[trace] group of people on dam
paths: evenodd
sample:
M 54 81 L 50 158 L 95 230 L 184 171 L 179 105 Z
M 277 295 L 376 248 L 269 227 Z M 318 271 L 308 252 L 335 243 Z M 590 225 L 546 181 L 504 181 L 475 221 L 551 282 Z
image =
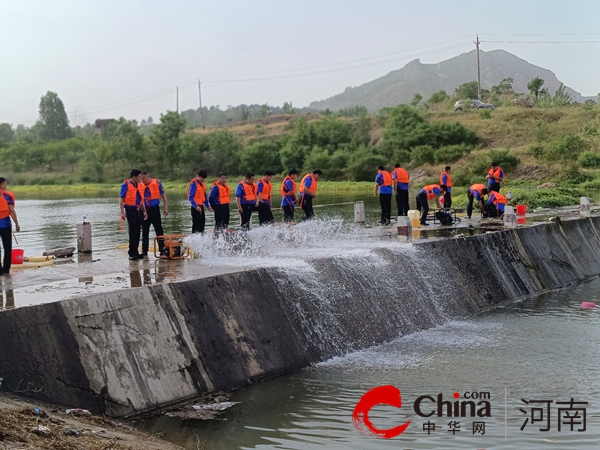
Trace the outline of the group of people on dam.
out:
M 407 216 L 410 208 L 409 201 L 409 191 L 411 179 L 407 171 L 400 164 L 396 164 L 392 174 L 386 170 L 384 166 L 379 166 L 375 182 L 375 196 L 379 195 L 381 210 L 381 224 L 390 224 L 391 219 L 392 197 L 395 193 L 398 216 Z M 492 162 L 486 178 L 487 185 L 482 183 L 471 185 L 467 190 L 468 199 L 467 218 L 471 219 L 475 200 L 479 207 L 483 217 L 502 217 L 507 201 L 506 197 L 500 193 L 501 185 L 504 180 L 504 172 L 497 162 Z M 439 178 L 439 184 L 430 184 L 423 187 L 416 196 L 416 209 L 421 212 L 420 224 L 426 227 L 429 211 L 429 201 L 434 200 L 439 211 L 446 211 L 452 208 L 452 189 L 453 185 L 450 166 L 446 166 Z
M 162 183 L 157 179 L 151 178 L 148 172 L 133 169 L 128 180 L 123 181 L 120 191 L 120 218 L 128 222 L 129 236 L 129 256 L 130 260 L 141 259 L 148 256 L 150 227 L 154 227 L 157 236 L 164 235 L 161 220 L 160 202 L 163 201 L 163 215 L 168 216 L 168 200 Z M 227 173 L 219 173 L 209 189 L 206 184 L 207 172 L 201 169 L 188 185 L 187 197 L 190 204 L 192 221 L 192 233 L 203 233 L 205 229 L 207 211 L 214 212 L 215 232 L 221 232 L 229 228 L 230 218 L 231 189 L 227 182 Z M 260 225 L 268 225 L 274 223 L 274 218 L 272 213 L 273 171 L 267 170 L 257 182 L 255 173 L 248 173 L 237 185 L 235 192 L 235 201 L 241 220 L 241 228 L 246 230 L 250 228 L 253 212 L 257 212 Z M 299 174 L 296 169 L 290 169 L 281 184 L 280 191 L 282 198 L 280 207 L 283 211 L 284 222 L 290 223 L 294 221 L 296 207 L 300 207 L 306 216 L 301 220 L 309 220 L 314 217 L 313 202 L 316 198 L 318 182 L 322 175 L 322 171 L 317 169 L 303 176 L 298 187 L 297 180 Z M 158 239 L 158 250 L 162 253 L 163 241 Z M 140 234 L 142 241 L 142 252 L 139 253 Z

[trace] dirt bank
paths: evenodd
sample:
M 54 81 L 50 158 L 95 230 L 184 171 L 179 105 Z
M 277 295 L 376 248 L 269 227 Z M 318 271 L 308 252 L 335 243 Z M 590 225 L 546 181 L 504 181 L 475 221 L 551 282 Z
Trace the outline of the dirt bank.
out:
M 0 449 L 88 450 L 181 450 L 182 448 L 136 430 L 122 421 L 112 420 L 102 416 L 80 413 L 67 414 L 63 408 L 37 402 L 33 402 L 12 395 L 0 394 Z M 37 407 L 41 410 L 38 414 L 33 410 Z

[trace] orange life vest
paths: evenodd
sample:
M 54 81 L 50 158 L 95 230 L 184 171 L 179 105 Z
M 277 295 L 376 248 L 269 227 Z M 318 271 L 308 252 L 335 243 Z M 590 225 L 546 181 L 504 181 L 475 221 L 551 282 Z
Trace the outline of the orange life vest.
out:
M 427 200 L 431 200 L 435 198 L 439 196 L 433 192 L 434 189 L 438 189 L 441 194 L 441 189 L 440 185 L 434 184 L 431 185 L 423 186 L 422 190 L 424 190 L 427 196 Z
M 143 184 L 145 183 L 140 183 L 141 188 L 141 192 L 144 192 L 143 198 L 145 199 L 145 191 L 146 187 L 149 189 L 150 193 L 150 198 L 147 200 L 156 200 L 160 199 L 160 192 L 159 185 L 156 179 L 151 179 L 150 183 L 147 185 Z
M 494 183 L 499 183 L 503 181 L 503 179 L 501 176 L 501 172 L 502 172 L 500 167 L 498 167 L 495 169 L 491 168 L 488 172 L 488 174 L 490 177 L 491 178 L 488 179 L 493 180 Z M 494 179 L 497 178 L 500 180 L 496 181 L 496 179 Z M 495 177 L 496 178 L 493 178 L 491 177 Z
M 140 183 L 136 186 L 129 180 L 124 180 L 124 183 L 127 183 L 127 189 L 126 194 L 124 200 L 124 206 L 139 206 L 136 202 L 136 194 L 139 193 L 142 201 L 144 197 L 144 189 L 142 183 Z
M 299 191 L 300 195 L 304 195 L 305 181 L 310 177 L 312 180 L 311 186 L 309 187 L 308 188 L 311 196 L 314 197 L 316 196 L 317 186 L 317 182 L 312 175 L 313 174 L 306 174 L 302 179 L 300 185 L 300 189 Z
M 206 199 L 206 192 L 205 183 L 201 182 L 196 178 L 191 180 L 191 181 L 188 187 L 187 196 L 189 200 L 189 195 L 191 187 L 194 182 L 196 183 L 196 189 L 194 197 L 194 200 L 197 205 L 201 205 L 205 203 Z
M 263 187 L 261 193 L 261 197 L 263 201 L 271 202 L 271 193 L 272 187 L 271 183 L 265 180 L 263 179 L 265 178 L 261 178 L 257 181 L 260 183 L 261 182 L 263 183 Z
M 249 184 L 244 180 L 242 180 L 238 183 L 241 184 L 244 190 L 244 197 L 246 201 L 251 202 L 255 202 L 257 198 L 257 185 L 253 183 L 254 184 Z
M 493 191 L 490 194 L 489 198 L 492 202 L 492 204 L 497 206 L 499 204 L 506 204 L 507 202 L 505 196 L 497 192 Z
M 0 190 L 0 219 L 4 219 L 10 216 L 10 212 L 9 205 L 8 201 L 5 199 L 4 194 L 8 194 L 9 198 L 10 196 L 14 205 L 15 201 L 15 197 L 14 194 L 8 191 L 4 191 Z
M 396 168 L 393 173 L 396 173 L 396 181 L 399 183 L 408 183 L 410 182 L 410 178 L 408 173 L 407 172 L 404 168 Z
M 484 195 L 482 192 L 483 189 L 487 189 L 487 187 L 483 184 L 475 184 L 470 187 L 471 194 L 472 193 L 477 191 L 482 199 Z
M 445 172 L 445 171 L 440 174 L 440 185 L 444 184 L 448 187 L 452 187 L 453 186 L 452 182 L 451 175 Z M 443 182 L 443 175 L 445 174 L 447 179 L 446 183 Z
M 381 186 L 392 186 L 392 177 L 390 173 L 384 170 L 382 171 L 381 172 L 382 178 L 382 182 Z
M 294 180 L 293 180 L 288 176 L 286 176 L 283 181 L 281 187 L 281 194 L 282 196 L 291 195 L 295 195 L 296 189 L 296 184 Z M 291 191 L 286 191 L 285 185 L 288 180 L 292 182 L 293 190 Z
M 230 197 L 230 190 L 229 186 L 225 184 L 226 185 L 219 184 L 216 180 L 213 184 L 213 185 L 218 187 L 219 195 L 218 200 L 220 205 L 228 204 L 231 202 Z

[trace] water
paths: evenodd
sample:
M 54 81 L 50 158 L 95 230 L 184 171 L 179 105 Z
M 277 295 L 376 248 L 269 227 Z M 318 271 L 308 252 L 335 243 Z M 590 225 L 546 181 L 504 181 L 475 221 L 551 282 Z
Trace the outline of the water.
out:
M 600 311 L 579 309 L 581 301 L 600 302 L 600 281 L 596 280 L 562 292 L 541 296 L 523 303 L 510 305 L 464 321 L 453 321 L 433 329 L 412 334 L 389 343 L 335 358 L 299 372 L 252 386 L 233 394 L 232 401 L 240 403 L 223 412 L 217 420 L 198 421 L 163 416 L 136 424 L 145 431 L 164 433 L 164 438 L 190 449 L 203 448 L 209 450 L 232 449 L 358 449 L 463 449 L 467 448 L 504 449 L 574 449 L 597 448 L 600 437 Z M 475 419 L 421 418 L 412 410 L 416 397 L 427 394 L 435 397 L 441 392 L 450 401 L 454 392 L 468 392 L 491 392 L 491 418 Z M 361 436 L 353 426 L 351 416 L 356 403 L 367 390 L 380 385 L 393 385 L 401 389 L 403 405 L 400 410 L 390 407 L 375 407 L 369 417 L 379 428 L 391 428 L 412 419 L 412 423 L 402 435 L 390 440 Z M 550 431 L 541 432 L 545 421 L 520 429 L 526 417 L 519 409 L 531 410 L 521 399 L 567 401 L 572 397 L 577 401 L 587 401 L 587 429 L 583 432 L 558 430 L 556 405 L 552 405 Z M 472 421 L 485 421 L 485 435 L 473 434 Z M 450 420 L 458 420 L 462 429 L 454 435 L 447 430 Z M 437 426 L 429 435 L 422 429 L 428 420 Z M 507 413 L 505 438 L 505 391 Z

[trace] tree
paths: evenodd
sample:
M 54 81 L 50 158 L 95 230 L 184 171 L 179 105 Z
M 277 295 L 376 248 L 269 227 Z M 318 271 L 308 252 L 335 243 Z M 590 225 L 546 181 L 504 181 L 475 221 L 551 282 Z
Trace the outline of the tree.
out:
M 415 93 L 410 103 L 410 105 L 416 108 L 418 104 L 422 101 L 423 97 L 420 93 Z
M 283 106 L 282 111 L 285 114 L 293 114 L 295 113 L 295 109 L 293 107 L 292 102 L 285 102 Z
M 250 112 L 248 108 L 245 104 L 244 104 L 240 106 L 240 110 L 239 119 L 241 121 L 246 121 L 250 119 Z
M 10 124 L 6 123 L 1 123 L 0 126 L 0 147 L 6 146 L 13 140 L 15 133 Z
M 153 127 L 150 138 L 157 150 L 157 155 L 160 162 L 166 162 L 172 173 L 180 158 L 180 151 L 181 145 L 179 137 L 181 133 L 185 130 L 187 123 L 184 117 L 180 114 L 174 111 L 169 111 L 165 114 L 161 114 L 160 124 Z
M 514 79 L 510 77 L 502 79 L 499 85 L 493 86 L 492 85 L 491 92 L 494 94 L 500 95 L 503 94 L 509 94 L 513 92 L 512 84 L 514 83 Z
M 555 93 L 553 100 L 554 105 L 556 106 L 560 106 L 570 104 L 572 100 L 572 98 L 566 91 L 565 87 L 563 83 L 561 83 L 559 87 Z
M 473 82 L 468 82 L 461 85 L 457 88 L 455 88 L 455 96 L 462 99 L 476 99 L 478 96 L 478 85 L 476 81 L 471 81 Z
M 545 81 L 539 77 L 534 77 L 527 85 L 527 87 L 532 95 L 535 97 L 537 103 L 538 98 L 542 93 L 542 95 L 548 92 L 546 89 L 541 87 L 543 86 Z
M 62 140 L 71 137 L 72 132 L 69 126 L 69 121 L 62 101 L 55 92 L 48 91 L 46 95 L 42 96 L 39 105 L 39 118 L 37 124 L 39 128 L 40 138 L 47 140 Z
M 444 90 L 440 90 L 440 91 L 433 93 L 430 97 L 428 101 L 429 104 L 437 104 L 442 102 L 448 98 L 447 94 Z

